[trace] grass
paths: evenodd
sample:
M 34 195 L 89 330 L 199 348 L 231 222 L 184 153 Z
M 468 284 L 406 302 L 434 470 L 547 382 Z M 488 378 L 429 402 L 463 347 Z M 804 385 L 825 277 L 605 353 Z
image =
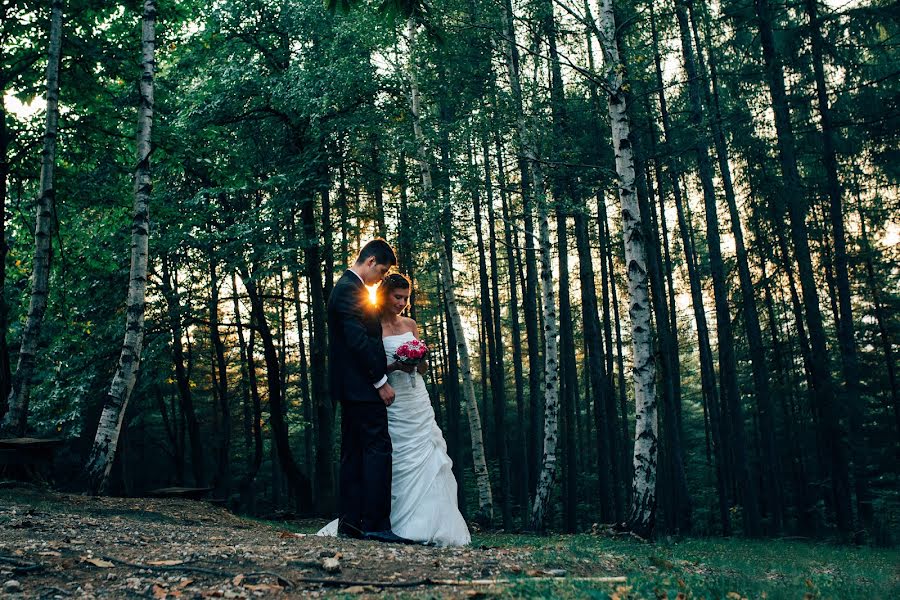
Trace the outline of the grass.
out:
M 597 585 L 582 583 L 558 584 L 548 591 L 526 582 L 509 588 L 507 597 L 608 598 L 700 598 L 734 600 L 745 598 L 789 599 L 848 598 L 872 599 L 900 597 L 900 551 L 850 547 L 787 541 L 758 541 L 734 539 L 693 539 L 647 544 L 631 540 L 585 535 L 537 537 L 532 535 L 477 535 L 473 543 L 491 546 L 531 546 L 541 563 L 560 566 L 575 574 L 588 574 L 592 564 L 602 567 L 602 571 L 594 569 L 594 574 L 614 574 L 629 577 L 626 585 Z
M 523 574 L 503 573 L 500 577 L 521 579 L 514 584 L 478 589 L 491 598 L 628 599 L 707 599 L 735 600 L 763 598 L 770 600 L 866 599 L 871 600 L 900 598 L 900 550 L 780 540 L 748 540 L 736 538 L 685 538 L 643 543 L 632 539 L 587 535 L 538 535 L 480 533 L 473 536 L 472 547 L 530 548 L 536 561 L 548 568 L 562 568 L 573 577 L 623 575 L 629 580 L 626 584 L 613 584 L 565 581 L 535 581 Z M 385 590 L 378 598 L 462 597 L 459 590 L 436 588 L 425 594 Z M 277 527 L 307 533 L 317 530 L 321 522 L 305 522 L 295 525 L 288 522 L 271 523 Z M 335 592 L 334 598 L 356 598 L 360 596 Z

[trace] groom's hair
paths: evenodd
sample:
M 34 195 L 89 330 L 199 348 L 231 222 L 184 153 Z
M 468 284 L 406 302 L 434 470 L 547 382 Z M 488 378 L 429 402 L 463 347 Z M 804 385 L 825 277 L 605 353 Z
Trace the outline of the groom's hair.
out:
M 377 264 L 385 264 L 391 266 L 397 265 L 397 258 L 392 248 L 384 239 L 376 238 L 365 244 L 361 250 L 356 260 L 356 264 L 362 264 L 369 258 L 374 256 Z

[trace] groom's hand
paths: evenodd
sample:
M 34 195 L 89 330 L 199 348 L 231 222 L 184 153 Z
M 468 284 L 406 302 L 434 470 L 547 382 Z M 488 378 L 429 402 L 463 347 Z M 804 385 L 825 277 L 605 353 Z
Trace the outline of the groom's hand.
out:
M 380 397 L 386 406 L 390 406 L 393 402 L 395 398 L 395 393 L 392 387 L 389 383 L 385 383 L 384 385 L 377 389 Z

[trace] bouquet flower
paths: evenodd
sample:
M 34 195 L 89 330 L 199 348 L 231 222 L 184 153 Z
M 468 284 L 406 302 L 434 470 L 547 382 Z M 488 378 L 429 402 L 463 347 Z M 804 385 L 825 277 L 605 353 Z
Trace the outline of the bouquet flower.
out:
M 409 366 L 417 366 L 423 359 L 428 352 L 428 348 L 426 344 L 417 339 L 413 339 L 404 343 L 398 347 L 394 354 L 394 359 L 401 364 Z M 409 374 L 411 381 L 411 385 L 415 388 L 415 372 Z

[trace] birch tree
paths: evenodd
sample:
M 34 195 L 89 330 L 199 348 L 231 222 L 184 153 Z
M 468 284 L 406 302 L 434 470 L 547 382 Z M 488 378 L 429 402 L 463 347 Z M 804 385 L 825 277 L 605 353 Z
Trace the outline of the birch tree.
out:
M 493 519 L 493 503 L 490 479 L 485 456 L 481 420 L 475 395 L 470 356 L 456 297 L 452 271 L 448 258 L 441 250 L 443 243 L 440 226 L 440 218 L 436 217 L 433 226 L 433 239 L 438 254 L 444 299 L 449 313 L 451 324 L 455 333 L 471 440 L 474 467 L 479 506 L 477 519 L 489 522 Z M 407 47 L 407 76 L 410 89 L 410 108 L 417 147 L 417 159 L 419 166 L 423 198 L 431 198 L 432 176 L 427 154 L 427 147 L 420 117 L 420 95 L 416 76 L 414 58 L 417 25 L 414 11 L 407 16 L 405 32 Z
M 17 366 L 8 398 L 8 410 L 1 425 L 0 430 L 17 435 L 23 435 L 27 427 L 28 405 L 28 389 L 34 366 L 40 332 L 47 305 L 50 263 L 51 228 L 55 194 L 54 181 L 59 113 L 59 67 L 61 52 L 61 43 L 63 0 L 54 0 L 51 5 L 50 34 L 46 75 L 47 105 L 40 177 L 40 189 L 36 209 L 35 242 L 31 280 L 31 294 L 27 318 L 23 331 Z
M 618 196 L 620 200 L 629 296 L 629 314 L 632 331 L 633 379 L 636 410 L 633 460 L 632 501 L 626 523 L 628 529 L 641 536 L 648 536 L 653 530 L 656 509 L 657 443 L 657 410 L 655 388 L 655 367 L 652 347 L 648 277 L 645 246 L 636 191 L 634 160 L 631 141 L 631 124 L 626 108 L 625 68 L 620 59 L 616 37 L 616 24 L 612 0 L 602 0 L 600 10 L 600 38 L 608 71 L 607 76 L 608 109 L 611 125 L 617 177 Z
M 538 209 L 538 214 L 540 257 L 540 277 L 545 343 L 544 378 L 544 431 L 542 464 L 531 512 L 531 529 L 538 531 L 543 530 L 547 508 L 558 471 L 557 451 L 559 439 L 559 425 L 558 326 L 556 312 L 556 301 L 550 252 L 549 217 L 542 169 L 539 161 L 533 161 L 532 166 L 535 199 Z
M 155 0 L 144 0 L 142 23 L 142 72 L 140 82 L 140 100 L 137 125 L 137 164 L 135 174 L 130 273 L 128 290 L 125 334 L 117 369 L 107 395 L 86 467 L 87 476 L 93 489 L 100 492 L 104 491 L 113 462 L 129 398 L 137 377 L 143 341 L 148 259 L 149 225 L 149 205 L 152 188 L 150 164 L 155 60 L 155 26 L 157 11 Z

